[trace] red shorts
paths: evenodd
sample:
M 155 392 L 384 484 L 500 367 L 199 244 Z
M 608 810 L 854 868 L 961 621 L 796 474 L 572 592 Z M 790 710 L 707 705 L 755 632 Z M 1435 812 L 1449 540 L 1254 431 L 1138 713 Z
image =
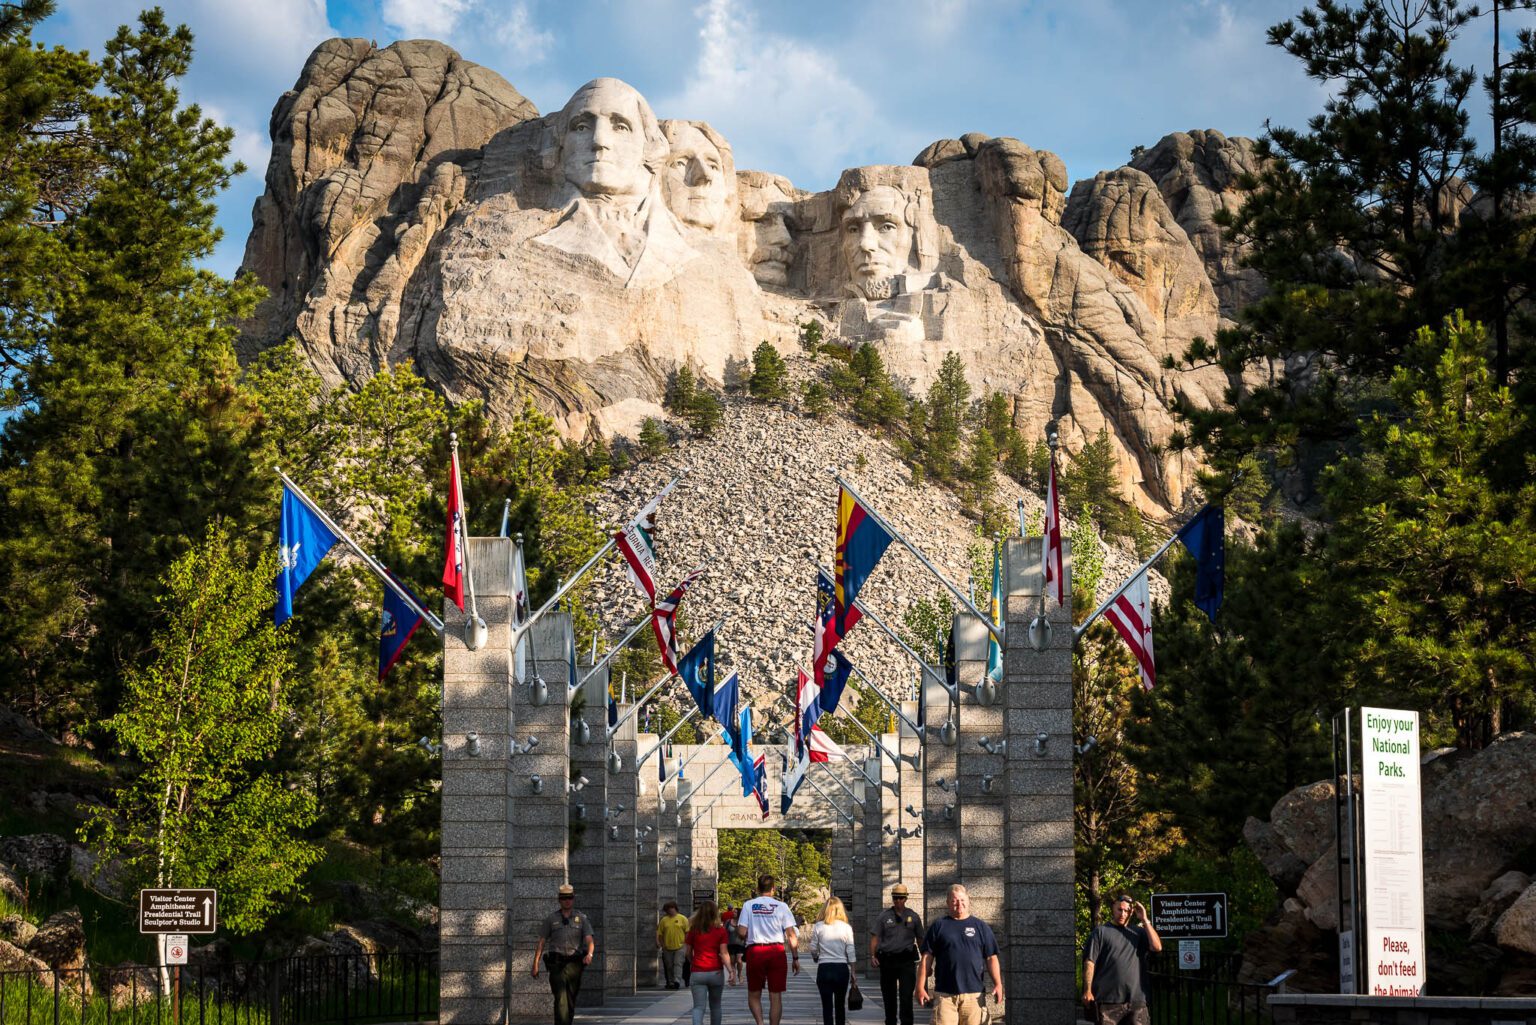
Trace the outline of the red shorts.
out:
M 744 953 L 749 993 L 762 991 L 766 982 L 769 993 L 784 993 L 787 988 L 788 969 L 784 944 L 761 945 L 749 945 Z

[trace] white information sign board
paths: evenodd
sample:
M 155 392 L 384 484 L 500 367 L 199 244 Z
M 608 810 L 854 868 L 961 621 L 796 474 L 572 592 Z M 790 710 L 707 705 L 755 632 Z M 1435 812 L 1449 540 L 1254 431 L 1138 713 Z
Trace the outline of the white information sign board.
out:
M 1417 712 L 1387 709 L 1361 708 L 1361 787 L 1366 941 L 1361 966 L 1371 996 L 1418 996 L 1425 985 L 1426 956 L 1424 931 L 1419 719 Z

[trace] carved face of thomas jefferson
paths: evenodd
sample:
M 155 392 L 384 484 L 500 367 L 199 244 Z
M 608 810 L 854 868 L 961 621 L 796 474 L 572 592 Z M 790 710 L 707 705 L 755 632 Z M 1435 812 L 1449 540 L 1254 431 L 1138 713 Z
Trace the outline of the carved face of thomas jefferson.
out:
M 890 186 L 880 185 L 863 192 L 844 212 L 841 219 L 842 249 L 852 284 L 861 295 L 871 297 L 879 293 L 879 284 L 910 269 L 913 230 L 906 220 L 907 201 L 900 191 Z
M 729 190 L 727 160 L 720 148 L 698 128 L 685 122 L 669 122 L 663 128 L 671 147 L 662 176 L 663 189 L 669 207 L 684 223 L 706 230 L 713 230 L 725 220 Z
M 645 163 L 647 143 L 643 99 L 631 86 L 613 79 L 597 79 L 580 89 L 567 105 L 565 134 L 560 153 L 562 169 L 566 180 L 588 197 L 643 195 L 650 187 L 651 174 Z

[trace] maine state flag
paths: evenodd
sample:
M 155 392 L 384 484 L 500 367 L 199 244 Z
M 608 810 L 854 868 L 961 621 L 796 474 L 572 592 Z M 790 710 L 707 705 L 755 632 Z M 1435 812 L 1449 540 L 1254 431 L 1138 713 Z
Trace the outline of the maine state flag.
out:
M 279 569 L 275 582 L 277 593 L 274 622 L 280 626 L 293 616 L 293 603 L 296 592 L 338 540 L 338 535 L 285 484 L 281 506 L 279 544 Z

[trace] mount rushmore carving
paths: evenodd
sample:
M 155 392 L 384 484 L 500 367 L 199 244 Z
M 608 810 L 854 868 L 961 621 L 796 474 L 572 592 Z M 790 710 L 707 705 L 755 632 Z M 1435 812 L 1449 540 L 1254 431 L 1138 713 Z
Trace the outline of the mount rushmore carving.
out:
M 1213 226 L 1212 211 L 1241 201 L 1234 181 L 1254 160 L 1252 144 L 1208 131 L 1170 135 L 1130 165 L 1069 186 L 1061 160 L 1011 139 L 968 135 L 928 146 L 912 164 L 848 169 L 830 192 L 806 192 L 770 172 L 736 169 L 728 140 L 702 121 L 660 120 L 636 89 L 609 77 L 582 85 L 561 110 L 544 118 L 502 78 L 432 41 L 402 42 L 380 49 L 362 40 L 334 39 L 319 45 L 272 117 L 274 147 L 244 259 L 271 294 L 241 336 L 247 356 L 292 336 L 328 383 L 359 382 L 383 365 L 412 360 L 453 399 L 482 398 L 493 412 L 509 415 L 529 395 L 571 435 L 630 433 L 645 416 L 657 415 L 670 374 L 685 364 L 718 383 L 737 372 L 763 338 L 789 351 L 802 321 L 820 318 L 832 339 L 877 345 L 898 382 L 925 390 L 948 351 L 961 354 L 973 389 L 1010 395 L 1016 424 L 1031 437 L 1054 419 L 1069 451 L 1108 429 L 1129 494 L 1149 513 L 1163 514 L 1184 502 L 1197 465 L 1189 454 L 1168 453 L 1173 397 L 1218 403 L 1228 382 L 1218 369 L 1171 373 L 1160 365 L 1261 290 Z

